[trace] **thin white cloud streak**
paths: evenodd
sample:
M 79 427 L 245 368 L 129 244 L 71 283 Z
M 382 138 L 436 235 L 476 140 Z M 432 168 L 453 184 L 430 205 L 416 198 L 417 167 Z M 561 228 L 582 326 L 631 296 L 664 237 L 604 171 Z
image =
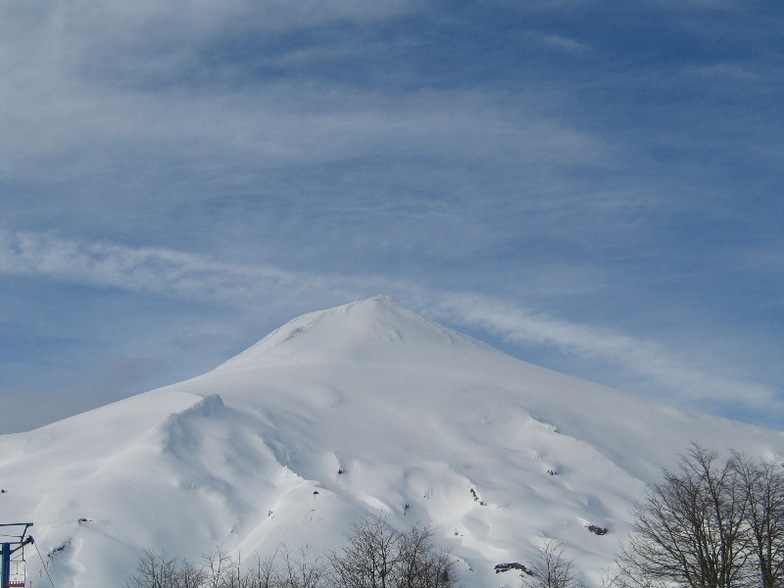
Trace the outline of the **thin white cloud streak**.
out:
M 578 41 L 569 37 L 558 35 L 550 35 L 531 30 L 528 34 L 532 40 L 552 49 L 577 56 L 584 56 L 595 50 L 589 45 Z
M 93 92 L 86 88 L 63 93 L 56 102 L 44 104 L 20 90 L 6 101 L 12 144 L 4 149 L 10 161 L 5 167 L 12 171 L 11 163 L 37 161 L 49 154 L 76 152 L 101 157 L 101 150 L 116 143 L 147 146 L 163 152 L 175 148 L 199 163 L 220 153 L 267 168 L 295 164 L 314 164 L 358 158 L 372 151 L 387 155 L 415 153 L 446 161 L 476 161 L 479 152 L 483 161 L 536 168 L 546 164 L 619 167 L 622 151 L 602 142 L 599 138 L 573 129 L 532 110 L 504 108 L 503 97 L 480 91 L 423 91 L 390 99 L 389 92 L 335 90 L 318 83 L 281 83 L 221 97 L 168 94 Z
M 263 300 L 285 297 L 302 300 L 318 292 L 317 299 L 323 303 L 339 302 L 380 292 L 398 290 L 403 300 L 413 300 L 434 318 L 480 329 L 513 343 L 554 348 L 560 352 L 611 363 L 627 374 L 648 380 L 670 392 L 669 399 L 687 403 L 714 402 L 727 403 L 757 411 L 782 404 L 772 392 L 763 386 L 707 373 L 674 356 L 660 344 L 588 325 L 561 320 L 511 303 L 476 294 L 445 293 L 410 284 L 391 284 L 386 278 L 333 276 L 302 272 L 292 272 L 269 266 L 231 264 L 197 255 L 160 248 L 134 248 L 104 243 L 83 244 L 46 235 L 0 232 L 0 274 L 48 277 L 67 282 L 240 307 L 251 307 Z
M 294 275 L 274 268 L 256 266 L 252 267 L 220 263 L 194 255 L 160 248 L 133 248 L 105 243 L 82 244 L 49 236 L 29 233 L 0 233 L 0 272 L 7 274 L 46 276 L 67 282 L 103 287 L 114 287 L 131 291 L 205 300 L 223 299 L 238 300 L 251 295 L 254 290 L 273 287 L 279 289 L 291 284 Z
M 657 342 L 640 340 L 630 336 L 584 324 L 568 322 L 506 302 L 493 300 L 482 295 L 445 295 L 438 306 L 440 314 L 466 325 L 483 329 L 510 342 L 549 346 L 574 355 L 611 362 L 626 372 L 657 383 L 665 390 L 674 392 L 672 399 L 691 402 L 710 401 L 739 404 L 757 411 L 775 404 L 781 404 L 772 391 L 760 385 L 710 374 L 693 366 L 673 355 Z
M 163 248 L 137 248 L 102 242 L 82 243 L 42 234 L 0 231 L 0 274 L 35 276 L 55 279 L 67 283 L 122 290 L 197 302 L 216 303 L 238 307 L 253 307 L 270 299 L 284 297 L 291 301 L 311 298 L 316 291 L 322 300 L 341 301 L 348 295 L 375 293 L 384 284 L 382 279 L 340 276 L 288 271 L 271 266 L 225 263 L 212 258 Z

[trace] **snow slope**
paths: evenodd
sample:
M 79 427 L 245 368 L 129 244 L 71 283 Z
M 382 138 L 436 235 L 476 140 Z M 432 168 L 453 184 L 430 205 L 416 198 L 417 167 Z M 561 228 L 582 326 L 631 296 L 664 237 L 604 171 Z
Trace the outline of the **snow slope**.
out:
M 562 541 L 587 579 L 596 583 L 630 528 L 629 505 L 694 442 L 716 449 L 731 448 L 762 457 L 784 456 L 784 434 L 678 409 L 531 365 L 408 311 L 386 298 L 380 297 L 298 317 L 241 354 L 203 376 L 146 393 L 29 432 L 0 436 L 0 523 L 29 521 L 42 558 L 28 548 L 29 574 L 35 586 L 50 585 L 40 566 L 44 559 L 57 588 L 122 584 L 134 569 L 141 550 L 148 548 L 195 560 L 218 546 L 247 560 L 252 553 L 270 554 L 284 545 L 293 550 L 304 548 L 315 556 L 339 544 L 350 525 L 368 514 L 383 515 L 402 530 L 417 520 L 435 524 L 440 542 L 453 550 L 464 586 L 517 585 L 514 573 L 494 574 L 495 563 L 530 560 L 533 548 L 544 537 Z M 588 524 L 610 529 L 603 537 L 588 532 Z

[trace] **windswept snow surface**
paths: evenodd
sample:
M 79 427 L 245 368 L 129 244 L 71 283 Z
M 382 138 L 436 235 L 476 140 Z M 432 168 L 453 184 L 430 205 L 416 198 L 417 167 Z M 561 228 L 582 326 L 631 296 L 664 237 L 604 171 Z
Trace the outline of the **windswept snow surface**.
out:
M 381 515 L 403 530 L 418 521 L 434 525 L 440 544 L 452 550 L 463 587 L 518 586 L 517 573 L 494 574 L 494 564 L 531 561 L 534 548 L 546 537 L 562 541 L 586 580 L 596 584 L 630 530 L 630 505 L 694 442 L 713 449 L 731 448 L 765 458 L 784 455 L 784 434 L 675 408 L 533 366 L 408 311 L 387 298 L 380 297 L 298 317 L 241 354 L 203 376 L 133 397 L 27 433 L 0 436 L 0 522 L 32 522 L 36 544 L 57 588 L 120 585 L 132 574 L 143 548 L 195 560 L 219 547 L 247 561 L 282 549 L 306 549 L 314 558 L 340 545 L 349 526 L 369 515 Z M 49 585 L 36 552 L 28 547 L 29 575 L 35 586 Z M 589 524 L 610 529 L 603 537 L 587 531 Z

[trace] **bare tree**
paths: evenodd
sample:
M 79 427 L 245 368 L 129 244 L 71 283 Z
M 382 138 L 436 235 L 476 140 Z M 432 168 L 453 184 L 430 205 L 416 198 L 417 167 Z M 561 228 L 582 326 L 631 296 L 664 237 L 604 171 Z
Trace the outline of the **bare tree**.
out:
M 313 561 L 309 559 L 307 553 L 304 549 L 299 551 L 296 557 L 287 550 L 283 556 L 283 568 L 274 576 L 276 579 L 275 588 L 321 588 L 326 585 L 324 569 L 318 560 Z
M 527 573 L 522 574 L 522 587 L 527 588 L 576 588 L 580 586 L 573 569 L 572 560 L 565 555 L 565 549 L 563 545 L 555 541 L 547 539 L 538 548 L 534 559 L 529 568 Z
M 681 458 L 678 472 L 664 472 L 664 481 L 651 490 L 646 500 L 635 508 L 635 534 L 630 544 L 620 555 L 619 562 L 622 571 L 618 585 L 644 588 L 670 584 L 692 588 L 741 588 L 745 587 L 780 588 L 784 585 L 784 479 L 780 468 L 765 462 L 752 460 L 735 452 L 723 463 L 715 451 L 709 451 L 695 445 L 687 455 Z
M 747 457 L 736 453 L 734 456 L 739 482 L 747 498 L 746 520 L 749 538 L 749 548 L 753 554 L 752 559 L 756 564 L 757 574 L 761 588 L 781 588 L 784 584 L 784 473 L 780 464 L 768 462 L 755 462 Z
M 448 553 L 438 549 L 433 540 L 433 531 L 428 527 L 416 526 L 406 533 L 402 533 L 393 528 L 385 519 L 372 518 L 355 525 L 347 535 L 347 545 L 330 555 L 333 584 L 342 588 L 447 588 L 455 584 L 451 574 L 452 566 Z
M 397 565 L 400 542 L 400 534 L 384 520 L 379 518 L 372 518 L 355 525 L 347 535 L 347 544 L 338 551 L 330 554 L 330 562 L 335 582 L 346 588 L 393 588 L 392 570 Z
M 239 566 L 223 548 L 218 547 L 215 551 L 204 555 L 202 558 L 204 580 L 201 588 L 237 588 L 237 578 L 239 571 Z
M 636 519 L 635 529 L 636 534 L 629 547 L 620 557 L 621 566 L 634 583 L 644 586 L 662 580 L 689 587 L 733 588 L 743 585 L 746 559 L 748 555 L 744 545 L 743 524 L 746 513 L 746 501 L 734 480 L 734 463 L 717 464 L 718 453 L 694 446 L 687 456 L 682 456 L 677 473 L 664 472 L 664 481 L 652 489 L 645 502 L 637 506 L 634 512 Z
M 278 588 L 279 582 L 277 575 L 277 571 L 275 567 L 275 555 L 266 559 L 263 559 L 257 555 L 255 561 L 255 565 L 246 571 L 247 585 L 250 588 Z
M 177 584 L 178 588 L 203 588 L 206 579 L 206 575 L 203 569 L 186 560 L 180 562 L 177 570 L 178 580 Z
M 195 588 L 199 586 L 203 579 L 193 567 L 170 556 L 165 551 L 155 552 L 146 549 L 139 559 L 135 573 L 127 582 L 128 588 Z
M 433 539 L 434 533 L 432 528 L 418 524 L 401 536 L 399 551 L 397 576 L 395 586 L 399 588 L 445 588 L 453 585 L 452 571 L 453 563 L 448 552 L 437 547 Z

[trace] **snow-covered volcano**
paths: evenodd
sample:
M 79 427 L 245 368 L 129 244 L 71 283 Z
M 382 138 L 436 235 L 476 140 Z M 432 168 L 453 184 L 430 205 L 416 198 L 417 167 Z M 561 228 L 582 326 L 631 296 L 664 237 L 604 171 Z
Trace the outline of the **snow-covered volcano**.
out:
M 453 551 L 464 586 L 518 585 L 516 576 L 493 573 L 495 563 L 528 560 L 541 537 L 562 541 L 578 569 L 597 580 L 630 529 L 629 507 L 693 442 L 715 449 L 731 448 L 765 458 L 784 455 L 784 434 L 678 409 L 530 365 L 409 311 L 386 298 L 376 298 L 298 317 L 241 354 L 203 376 L 143 394 L 28 432 L 0 438 L 0 522 L 34 521 L 31 531 L 57 587 L 121 585 L 132 572 L 142 549 L 160 550 L 194 560 L 218 547 L 236 555 L 269 554 L 284 545 L 291 550 L 307 549 L 315 555 L 342 543 L 344 531 L 369 514 L 383 516 L 403 530 L 418 521 L 433 523 L 439 542 Z M 48 583 L 36 552 L 28 549 L 29 576 L 37 587 Z M 588 532 L 589 525 L 610 529 L 605 536 Z

